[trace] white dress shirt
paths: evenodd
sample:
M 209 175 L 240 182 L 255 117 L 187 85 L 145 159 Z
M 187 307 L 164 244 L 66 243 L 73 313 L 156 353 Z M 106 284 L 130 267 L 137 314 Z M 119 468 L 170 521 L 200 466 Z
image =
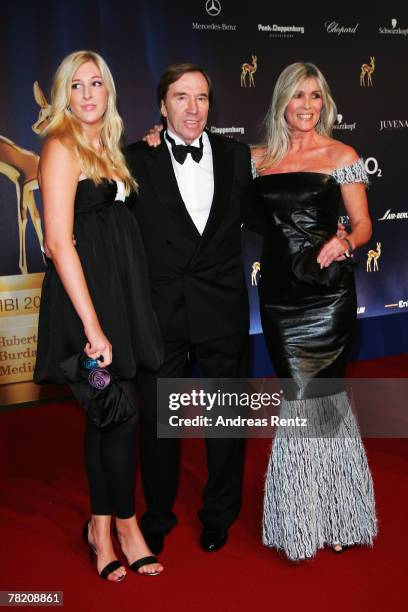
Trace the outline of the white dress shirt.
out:
M 209 215 L 213 198 L 214 188 L 213 163 L 211 145 L 207 134 L 203 131 L 202 135 L 203 141 L 203 155 L 201 159 L 198 163 L 193 160 L 191 154 L 188 154 L 183 164 L 181 164 L 174 159 L 172 152 L 171 145 L 165 137 L 165 141 L 169 150 L 175 175 L 180 193 L 187 210 L 199 233 L 202 234 L 206 225 Z M 178 144 L 186 144 L 179 137 L 169 130 L 168 134 Z M 199 147 L 199 137 L 190 145 Z

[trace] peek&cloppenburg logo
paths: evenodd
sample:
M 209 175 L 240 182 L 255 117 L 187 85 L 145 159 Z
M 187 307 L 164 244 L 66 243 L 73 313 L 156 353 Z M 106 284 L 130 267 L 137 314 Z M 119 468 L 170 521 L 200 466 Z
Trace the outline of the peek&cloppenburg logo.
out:
M 288 38 L 292 38 L 296 35 L 303 35 L 305 32 L 305 27 L 301 25 L 280 25 L 275 23 L 271 25 L 269 24 L 258 24 L 257 28 L 259 32 L 264 32 L 268 33 L 270 37 Z

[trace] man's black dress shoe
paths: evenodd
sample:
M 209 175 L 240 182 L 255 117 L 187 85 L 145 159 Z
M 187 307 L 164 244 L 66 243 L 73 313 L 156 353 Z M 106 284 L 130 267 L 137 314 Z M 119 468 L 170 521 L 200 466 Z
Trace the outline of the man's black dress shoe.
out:
M 228 531 L 226 528 L 215 525 L 205 525 L 202 530 L 200 540 L 201 547 L 204 551 L 209 552 L 214 552 L 220 549 L 224 546 L 227 541 L 228 537 Z
M 158 555 L 162 551 L 164 547 L 164 538 L 165 536 L 163 532 L 156 530 L 152 531 L 143 531 L 143 535 L 147 545 L 154 555 Z

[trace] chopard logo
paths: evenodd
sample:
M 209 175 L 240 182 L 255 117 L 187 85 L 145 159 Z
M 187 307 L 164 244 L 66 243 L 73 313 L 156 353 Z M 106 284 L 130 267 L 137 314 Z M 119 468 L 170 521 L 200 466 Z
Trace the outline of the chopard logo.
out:
M 393 120 L 380 120 L 380 131 L 384 130 L 385 129 L 399 129 L 408 128 L 408 119 L 397 119 Z
M 392 212 L 392 210 L 388 209 L 384 214 L 382 217 L 378 218 L 378 221 L 383 221 L 387 220 L 389 221 L 393 220 L 408 219 L 408 211 Z
M 379 29 L 379 33 L 381 34 L 392 35 L 400 35 L 407 36 L 408 34 L 408 28 L 404 27 L 405 28 L 397 28 L 397 24 L 398 22 L 396 18 L 392 18 L 391 21 L 391 28 L 387 27 L 380 27 Z
M 337 121 L 333 126 L 333 130 L 348 130 L 353 131 L 356 127 L 356 122 L 352 123 L 343 123 L 343 115 L 338 113 L 337 117 Z
M 305 30 L 304 26 L 286 25 L 279 25 L 277 24 L 269 25 L 257 24 L 258 31 L 264 32 L 268 32 L 270 37 L 281 37 L 292 38 L 296 34 L 304 34 Z
M 335 21 L 327 21 L 323 24 L 328 34 L 335 34 L 339 36 L 343 34 L 356 34 L 359 26 L 358 22 L 352 26 L 345 26 L 341 25 Z
M 221 3 L 217 0 L 207 0 L 205 4 L 205 8 L 207 13 L 211 16 L 214 17 L 218 16 L 221 12 Z

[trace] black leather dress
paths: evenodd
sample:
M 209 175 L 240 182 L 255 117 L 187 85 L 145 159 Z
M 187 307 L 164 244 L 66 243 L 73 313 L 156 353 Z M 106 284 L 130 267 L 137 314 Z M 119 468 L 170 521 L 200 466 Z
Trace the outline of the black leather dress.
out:
M 254 182 L 257 202 L 264 218 L 264 243 L 261 264 L 260 304 L 264 335 L 274 366 L 285 390 L 279 416 L 289 423 L 299 417 L 306 427 L 277 427 L 266 475 L 262 535 L 263 544 L 284 550 L 289 559 L 296 560 L 312 557 L 317 550 L 327 545 L 371 544 L 377 531 L 373 484 L 360 434 L 347 394 L 343 389 L 346 360 L 356 318 L 356 294 L 351 262 L 335 262 L 322 272 L 316 260 L 321 245 L 336 233 L 341 197 L 340 184 L 367 181 L 363 161 L 330 174 L 302 172 L 258 176 Z
M 342 378 L 345 373 L 346 359 L 356 319 L 356 296 L 353 271 L 349 262 L 333 262 L 332 278 L 328 280 L 315 262 L 320 246 L 336 233 L 341 199 L 340 186 L 332 175 L 309 172 L 262 175 L 255 179 L 256 200 L 261 205 L 266 227 L 261 264 L 261 280 L 259 286 L 261 317 L 264 335 L 276 372 L 280 378 L 291 378 L 293 382 L 290 389 L 285 387 L 287 399 L 311 397 L 321 394 L 312 381 L 316 378 Z M 310 251 L 308 265 L 315 267 L 308 277 L 299 273 L 295 265 L 306 250 Z

